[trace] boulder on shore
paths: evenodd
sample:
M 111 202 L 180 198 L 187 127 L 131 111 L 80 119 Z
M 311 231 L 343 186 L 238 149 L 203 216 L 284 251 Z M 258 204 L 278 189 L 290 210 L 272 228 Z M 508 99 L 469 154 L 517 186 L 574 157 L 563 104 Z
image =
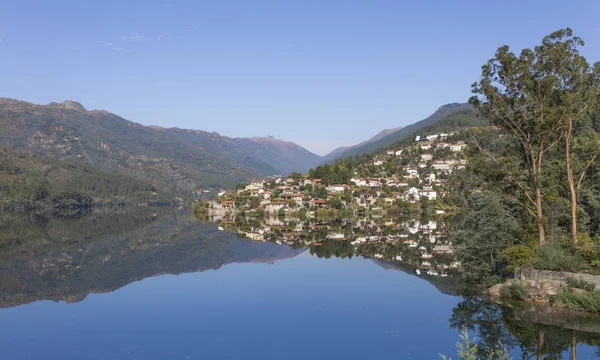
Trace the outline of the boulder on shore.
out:
M 533 302 L 549 302 L 551 298 L 557 294 L 560 287 L 566 286 L 566 283 L 557 283 L 556 281 L 546 280 L 538 281 L 530 280 L 509 279 L 505 283 L 497 284 L 488 289 L 488 294 L 494 298 L 501 298 L 505 297 L 505 294 L 510 293 L 509 289 L 514 286 L 519 285 L 523 285 L 527 290 L 527 297 L 524 301 Z

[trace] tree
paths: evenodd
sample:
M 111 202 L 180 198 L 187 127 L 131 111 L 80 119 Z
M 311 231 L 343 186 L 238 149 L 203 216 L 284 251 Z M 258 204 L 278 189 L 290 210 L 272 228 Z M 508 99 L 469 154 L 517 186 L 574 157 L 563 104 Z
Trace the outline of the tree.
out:
M 503 203 L 501 196 L 491 191 L 485 191 L 478 193 L 473 193 L 468 200 L 468 211 L 464 223 L 460 228 L 451 234 L 451 239 L 456 246 L 455 251 L 458 258 L 462 264 L 463 275 L 467 280 L 480 281 L 497 274 L 503 257 L 502 251 L 518 236 L 520 228 L 509 207 Z
M 548 68 L 555 60 L 548 46 L 539 46 L 534 49 L 523 49 L 518 57 L 506 45 L 497 49 L 495 57 L 482 66 L 481 80 L 471 86 L 474 94 L 468 101 L 479 110 L 486 119 L 509 133 L 519 144 L 521 158 L 529 176 L 526 183 L 517 174 L 509 173 L 509 179 L 518 186 L 534 210 L 527 208 L 537 221 L 539 245 L 543 245 L 545 241 L 543 198 L 541 186 L 541 178 L 545 153 L 556 145 L 560 139 L 563 124 L 555 114 L 556 108 L 555 104 L 556 86 L 555 77 L 550 73 Z M 550 41 L 546 37 L 543 42 Z
M 543 70 L 547 79 L 550 95 L 552 110 L 551 116 L 555 117 L 563 124 L 562 133 L 564 139 L 565 163 L 570 195 L 571 215 L 571 233 L 573 243 L 577 243 L 577 199 L 584 177 L 598 155 L 598 147 L 599 143 L 596 131 L 585 126 L 584 121 L 596 108 L 600 94 L 600 61 L 591 67 L 586 58 L 580 55 L 578 47 L 584 45 L 583 39 L 573 36 L 571 29 L 567 28 L 555 32 L 544 38 L 541 45 L 535 48 L 535 52 L 544 64 Z M 574 142 L 579 143 L 587 143 L 588 153 L 580 155 L 587 159 L 583 164 L 573 164 L 578 160 L 573 157 Z M 579 169 L 574 170 L 574 165 Z

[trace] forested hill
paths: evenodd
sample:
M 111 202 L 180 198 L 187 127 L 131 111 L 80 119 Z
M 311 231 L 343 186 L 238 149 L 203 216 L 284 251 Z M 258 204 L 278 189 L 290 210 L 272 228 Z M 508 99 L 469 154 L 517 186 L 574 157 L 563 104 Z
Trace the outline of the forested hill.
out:
M 150 181 L 163 191 L 178 194 L 190 194 L 200 188 L 219 187 L 249 179 L 257 174 L 266 175 L 278 172 L 272 166 L 249 157 L 235 160 L 201 145 L 171 136 L 162 131 L 127 120 L 105 111 L 88 111 L 78 103 L 70 101 L 45 105 L 38 105 L 10 99 L 0 99 L 0 138 L 3 143 L 15 149 L 21 149 L 52 160 L 71 160 L 82 163 L 86 163 L 94 169 L 133 177 Z
M 469 128 L 485 126 L 490 126 L 489 121 L 482 117 L 476 110 L 471 107 L 464 107 L 449 114 L 436 121 L 417 130 L 405 136 L 401 139 L 385 148 L 378 150 L 381 152 L 388 148 L 395 149 L 407 146 L 414 141 L 415 137 L 425 135 L 447 133 L 459 132 Z
M 175 203 L 174 194 L 161 191 L 159 187 L 146 180 L 120 174 L 101 171 L 84 162 L 72 160 L 58 161 L 47 157 L 39 156 L 35 157 L 28 151 L 11 149 L 5 145 L 0 145 L 0 211 L 19 212 L 51 208 L 55 210 L 68 211 L 86 209 L 96 205 L 106 206 L 135 204 L 154 205 L 163 205 Z
M 425 127 L 434 123 L 448 115 L 456 111 L 463 109 L 472 108 L 468 103 L 450 103 L 442 106 L 427 118 L 407 126 L 389 134 L 376 141 L 367 143 L 360 146 L 354 147 L 338 155 L 337 158 L 340 159 L 372 152 L 379 150 L 396 142 L 408 136 Z

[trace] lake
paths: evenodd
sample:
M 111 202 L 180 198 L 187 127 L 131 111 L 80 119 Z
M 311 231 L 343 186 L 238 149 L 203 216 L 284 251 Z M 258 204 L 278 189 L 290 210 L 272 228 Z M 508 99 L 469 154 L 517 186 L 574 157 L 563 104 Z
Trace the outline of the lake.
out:
M 513 358 L 570 359 L 574 342 L 578 359 L 594 359 L 600 343 L 600 321 L 590 317 L 583 319 L 557 319 L 529 309 L 495 304 L 481 298 L 459 296 L 460 285 L 455 277 L 416 275 L 413 267 L 391 261 L 360 256 L 325 256 L 312 249 L 268 242 L 251 241 L 214 224 L 196 220 L 188 213 L 163 210 L 158 212 L 96 212 L 75 218 L 63 218 L 34 216 L 4 219 L 0 226 L 0 359 L 418 359 L 436 359 L 442 353 L 457 359 L 455 345 L 464 326 L 486 348 L 501 343 L 510 348 Z

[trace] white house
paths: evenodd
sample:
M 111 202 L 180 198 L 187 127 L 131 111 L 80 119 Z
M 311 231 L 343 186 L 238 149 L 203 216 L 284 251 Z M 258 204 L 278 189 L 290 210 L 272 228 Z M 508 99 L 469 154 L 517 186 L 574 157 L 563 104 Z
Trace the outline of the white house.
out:
M 381 161 L 379 160 L 377 160 L 373 162 L 373 165 L 378 166 L 385 164 Z
M 430 200 L 436 200 L 437 196 L 437 195 L 436 191 L 428 189 L 426 190 L 424 189 L 419 192 L 419 195 L 422 196 L 426 197 Z
M 463 151 L 466 147 L 466 144 L 462 143 L 455 143 L 457 144 L 452 144 L 449 146 L 451 151 L 454 152 L 459 152 Z
M 357 186 L 367 186 L 367 180 L 363 178 L 351 178 L 350 181 L 351 182 L 355 184 Z
M 328 192 L 335 192 L 337 193 L 345 191 L 348 187 L 348 185 L 342 184 L 333 184 L 335 185 L 330 185 L 326 188 Z
M 436 148 L 441 149 L 441 148 L 445 148 L 449 147 L 449 144 L 445 142 L 439 142 L 436 146 Z
M 418 188 L 412 187 L 403 192 L 402 197 L 405 201 L 409 201 L 413 203 L 420 200 L 420 196 Z
M 422 161 L 426 162 L 431 160 L 433 159 L 433 155 L 431 154 L 421 154 L 420 157 L 421 161 Z
M 426 150 L 430 150 L 432 147 L 430 143 L 421 143 L 420 146 L 421 149 Z
M 388 155 L 395 155 L 395 151 L 393 150 L 387 150 L 386 153 Z
M 396 156 L 401 156 L 402 154 L 402 150 L 397 150 L 395 153 Z
M 410 179 L 411 178 L 417 178 L 419 177 L 418 172 L 416 169 L 405 169 Z
M 449 162 L 443 161 L 437 161 L 432 163 L 432 168 L 436 170 L 451 172 L 451 165 Z

